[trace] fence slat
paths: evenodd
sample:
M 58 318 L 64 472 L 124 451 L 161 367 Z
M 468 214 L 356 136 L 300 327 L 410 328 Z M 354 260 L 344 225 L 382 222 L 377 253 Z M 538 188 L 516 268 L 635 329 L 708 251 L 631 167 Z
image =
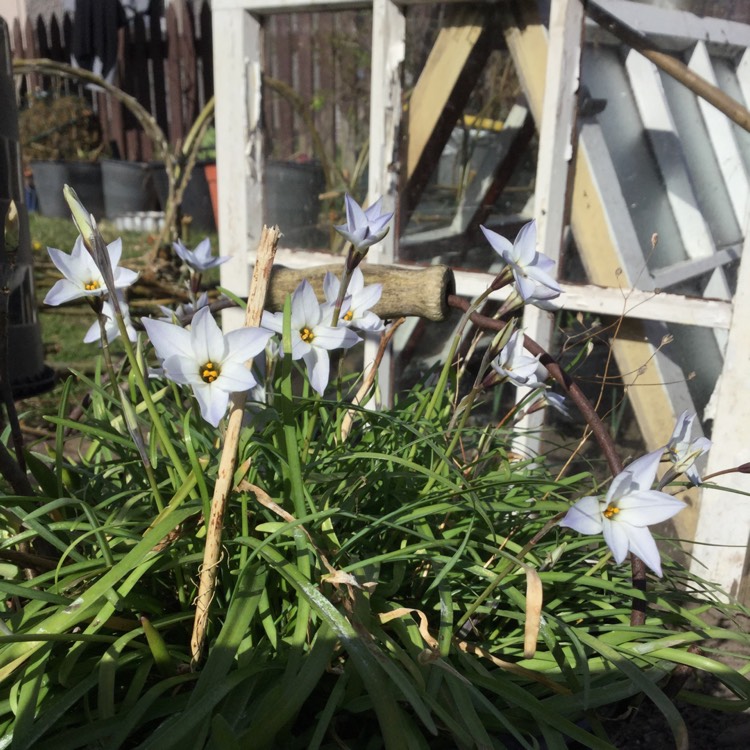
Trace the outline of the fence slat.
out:
M 195 117 L 214 92 L 211 6 L 208 0 L 192 5 L 184 0 L 175 0 L 166 7 L 166 35 L 162 31 L 162 15 L 155 9 L 145 16 L 139 16 L 121 31 L 118 59 L 118 85 L 147 108 L 174 145 L 183 141 Z M 308 103 L 315 104 L 314 120 L 329 153 L 337 153 L 337 120 L 347 116 L 336 108 L 340 95 L 356 98 L 346 77 L 341 75 L 341 56 L 336 48 L 337 37 L 358 33 L 357 11 L 331 13 L 297 13 L 272 16 L 266 20 L 266 71 L 287 84 Z M 103 137 L 117 156 L 130 159 L 149 159 L 153 157 L 152 146 L 137 122 L 120 104 L 101 92 L 91 92 L 83 84 L 67 79 L 49 79 L 32 72 L 18 82 L 18 94 L 23 99 L 38 90 L 57 90 L 91 100 L 100 120 Z M 43 56 L 62 62 L 70 61 L 73 21 L 72 14 L 66 13 L 47 22 L 41 17 L 13 23 L 13 48 L 15 57 L 28 59 Z M 312 143 L 306 128 L 289 102 L 274 94 L 264 100 L 267 131 L 272 135 L 273 155 L 286 160 L 300 154 L 312 155 Z M 344 125 L 344 143 L 348 140 Z
M 27 17 L 24 27 L 24 47 L 27 58 L 35 58 L 39 56 L 39 49 L 34 28 L 32 24 L 31 19 Z M 42 79 L 38 73 L 31 73 L 29 76 L 29 93 L 32 94 L 41 87 Z
M 212 32 L 212 17 L 210 5 L 208 0 L 203 1 L 199 16 L 200 33 L 196 41 L 196 55 L 200 68 L 201 77 L 203 86 L 201 104 L 205 104 L 213 95 L 214 90 L 213 79 Z
M 177 15 L 174 5 L 170 5 L 166 11 L 167 40 L 166 71 L 169 114 L 169 142 L 175 144 L 182 141 L 185 133 L 182 112 L 180 85 L 179 30 Z
M 268 68 L 276 78 L 292 86 L 293 84 L 291 51 L 293 47 L 293 41 L 291 37 L 291 21 L 287 15 L 273 16 L 274 23 L 269 36 L 272 45 L 267 51 L 272 60 L 268 60 L 271 64 Z M 295 126 L 295 117 L 291 104 L 279 95 L 275 95 L 268 100 L 273 109 L 274 123 L 274 128 L 268 128 L 272 145 L 279 150 L 276 154 L 279 158 L 290 158 L 295 150 L 294 130 Z
M 154 100 L 150 111 L 155 117 L 159 126 L 164 132 L 168 132 L 169 124 L 167 109 L 167 102 L 165 76 L 165 65 L 166 51 L 161 29 L 161 18 L 158 12 L 154 9 L 149 15 L 148 20 L 149 49 L 150 55 Z M 156 4 L 152 4 L 155 8 Z
M 314 88 L 313 75 L 312 32 L 312 13 L 307 13 L 297 13 L 296 67 L 297 91 L 306 103 L 312 102 Z M 312 153 L 312 144 L 310 136 L 306 128 L 300 128 L 298 140 L 297 150 L 308 155 Z
M 136 15 L 132 22 L 131 46 L 128 58 L 132 66 L 132 82 L 134 95 L 139 103 L 147 110 L 151 111 L 151 100 L 148 61 L 148 45 L 144 20 L 141 15 Z M 138 158 L 142 160 L 149 160 L 153 152 L 151 141 L 140 127 L 135 130 L 137 137 L 137 146 Z
M 179 9 L 181 22 L 179 36 L 180 82 L 180 90 L 184 121 L 186 126 L 183 138 L 196 118 L 199 110 L 198 106 L 197 89 L 195 41 L 195 25 L 191 7 L 186 4 L 184 0 L 179 0 L 176 4 Z

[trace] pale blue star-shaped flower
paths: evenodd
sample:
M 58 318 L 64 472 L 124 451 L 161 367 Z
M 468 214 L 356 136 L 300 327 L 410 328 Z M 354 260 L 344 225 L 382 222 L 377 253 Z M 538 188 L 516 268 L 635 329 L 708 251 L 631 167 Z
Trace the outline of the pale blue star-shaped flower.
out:
M 651 489 L 663 451 L 659 449 L 640 458 L 632 463 L 613 479 L 606 496 L 589 496 L 576 501 L 559 524 L 587 535 L 602 534 L 617 563 L 624 561 L 629 551 L 635 554 L 658 576 L 662 575 L 660 555 L 648 526 L 662 522 L 672 517 L 687 505 L 683 502 L 665 493 Z
M 519 386 L 525 386 L 533 388 L 544 387 L 544 381 L 548 374 L 546 368 L 540 364 L 538 357 L 526 354 L 523 345 L 523 332 L 516 330 L 510 337 L 508 341 L 497 356 L 491 363 L 492 368 L 502 379 L 509 380 Z
M 311 387 L 322 396 L 329 381 L 330 369 L 329 351 L 340 348 L 350 348 L 361 340 L 359 336 L 345 326 L 332 327 L 324 321 L 330 321 L 330 312 L 327 305 L 320 306 L 314 291 L 308 281 L 303 280 L 292 295 L 291 304 L 291 325 L 292 347 L 291 355 L 293 360 L 303 359 L 307 368 L 308 376 Z M 272 314 L 264 311 L 261 323 L 262 326 L 278 334 L 283 334 L 283 313 L 279 312 Z
M 53 263 L 65 277 L 56 282 L 44 298 L 44 304 L 55 306 L 83 297 L 103 296 L 107 291 L 103 275 L 84 245 L 80 235 L 76 240 L 71 254 L 67 254 L 56 248 L 48 247 L 48 252 Z M 111 266 L 116 289 L 123 289 L 134 283 L 138 277 L 137 272 L 119 266 L 122 250 L 122 241 L 118 238 L 107 246 Z
M 358 266 L 352 273 L 348 286 L 346 296 L 342 302 L 339 324 L 350 326 L 363 331 L 382 331 L 385 323 L 370 309 L 377 304 L 382 294 L 382 284 L 378 283 L 365 286 L 363 273 Z M 323 285 L 324 295 L 332 311 L 340 290 L 340 280 L 333 274 L 328 271 L 325 275 Z
M 551 259 L 536 251 L 536 224 L 533 220 L 522 227 L 514 243 L 483 226 L 479 226 L 492 247 L 512 271 L 518 293 L 525 303 L 533 304 L 544 303 L 559 296 L 562 291 L 560 286 L 550 273 L 555 264 Z
M 353 246 L 358 253 L 363 253 L 372 245 L 382 240 L 389 231 L 388 224 L 394 213 L 381 213 L 381 199 L 377 200 L 374 204 L 365 210 L 347 193 L 345 197 L 347 224 L 335 226 L 335 230 L 352 243 Z
M 192 269 L 197 272 L 203 272 L 207 270 L 218 266 L 230 260 L 230 256 L 212 256 L 211 249 L 211 243 L 209 238 L 205 238 L 191 251 L 179 240 L 173 243 L 173 247 L 177 255 Z
M 194 315 L 190 329 L 146 317 L 142 321 L 157 354 L 162 361 L 164 375 L 175 383 L 190 385 L 198 402 L 201 414 L 206 421 L 216 428 L 227 410 L 230 393 L 248 391 L 256 384 L 256 380 L 245 363 L 264 349 L 272 332 L 260 328 L 248 327 L 232 331 L 225 335 L 214 320 L 208 307 L 203 307 Z
M 695 465 L 695 461 L 709 450 L 712 444 L 708 438 L 701 437 L 691 440 L 692 427 L 697 414 L 684 411 L 678 417 L 672 434 L 665 448 L 668 457 L 673 465 L 662 481 L 662 486 L 666 484 L 679 474 L 685 474 L 694 485 L 700 484 L 701 480 L 699 473 Z

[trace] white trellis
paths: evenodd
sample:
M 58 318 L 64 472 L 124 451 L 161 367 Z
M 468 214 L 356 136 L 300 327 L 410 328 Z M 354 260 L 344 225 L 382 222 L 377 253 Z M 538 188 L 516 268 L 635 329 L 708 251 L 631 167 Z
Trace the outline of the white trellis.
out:
M 637 374 L 642 386 L 629 392 L 648 448 L 655 448 L 668 438 L 676 414 L 694 403 L 682 370 L 659 346 L 669 324 L 695 326 L 687 341 L 708 342 L 720 380 L 714 394 L 714 446 L 707 471 L 723 469 L 750 460 L 742 451 L 750 435 L 750 395 L 743 381 L 750 364 L 750 310 L 742 291 L 750 289 L 750 264 L 740 264 L 733 301 L 725 266 L 738 258 L 747 240 L 750 140 L 710 105 L 687 94 L 633 50 L 621 65 L 613 37 L 593 25 L 586 26 L 586 38 L 596 42 L 580 62 L 584 24 L 581 0 L 552 0 L 549 31 L 529 13 L 533 3 L 497 2 L 507 13 L 502 29 L 541 136 L 535 211 L 540 225 L 540 249 L 554 258 L 560 246 L 567 212 L 591 284 L 563 284 L 562 308 L 625 317 L 622 338 L 614 344 L 620 372 Z M 213 19 L 218 173 L 220 198 L 219 225 L 223 252 L 230 251 L 233 260 L 222 267 L 222 285 L 240 295 L 246 294 L 252 257 L 260 235 L 262 211 L 261 51 L 263 17 L 273 14 L 301 11 L 371 8 L 373 12 L 369 196 L 383 195 L 387 207 L 396 209 L 399 174 L 396 139 L 402 115 L 399 73 L 405 50 L 404 8 L 427 0 L 213 0 Z M 688 54 L 689 68 L 707 79 L 750 102 L 750 27 L 617 0 L 599 0 L 598 4 L 629 25 L 655 37 L 664 48 Z M 678 532 L 711 546 L 695 546 L 695 571 L 736 592 L 743 574 L 750 530 L 750 502 L 707 490 Z M 612 97 L 601 116 L 581 120 L 576 141 L 575 110 L 580 76 L 593 96 L 606 98 L 613 84 L 627 86 L 632 100 L 621 102 Z M 643 233 L 658 227 L 668 226 L 661 240 L 666 262 L 648 271 Z M 456 275 L 457 293 L 471 297 L 487 288 L 491 274 L 461 272 Z M 633 207 L 621 175 L 625 168 L 641 172 L 645 205 Z M 303 267 L 332 260 L 326 254 L 282 251 L 279 258 L 285 265 Z M 550 319 L 533 311 L 524 318 L 528 332 L 543 343 L 550 340 Z M 369 263 L 390 263 L 397 259 L 397 232 L 391 232 L 387 241 L 370 252 Z M 665 290 L 710 272 L 703 298 Z M 701 164 L 727 197 L 723 202 L 694 177 Z M 618 117 L 618 126 L 639 142 L 631 155 L 608 127 Z M 739 489 L 748 484 L 734 474 L 722 481 Z M 571 168 L 576 176 L 566 204 L 566 186 Z M 728 243 L 726 226 L 737 228 Z M 382 382 L 391 383 L 386 364 Z M 228 315 L 224 325 L 236 325 Z

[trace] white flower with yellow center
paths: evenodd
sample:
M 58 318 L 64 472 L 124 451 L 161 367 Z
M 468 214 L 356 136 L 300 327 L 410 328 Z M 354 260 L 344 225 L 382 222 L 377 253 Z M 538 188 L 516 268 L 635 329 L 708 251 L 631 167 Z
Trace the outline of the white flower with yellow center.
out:
M 264 349 L 271 333 L 260 328 L 241 328 L 224 335 L 214 320 L 208 307 L 203 307 L 194 316 L 189 330 L 177 325 L 147 318 L 142 321 L 158 357 L 163 360 L 163 369 L 165 376 L 174 382 L 190 386 L 198 402 L 202 417 L 213 426 L 217 426 L 226 412 L 230 393 L 248 391 L 256 384 L 256 380 L 245 363 Z
M 330 321 L 330 311 L 325 318 L 327 306 L 321 308 L 314 291 L 308 281 L 303 280 L 292 295 L 291 304 L 291 326 L 292 348 L 291 354 L 293 360 L 303 359 L 306 365 L 311 387 L 322 396 L 329 381 L 330 367 L 329 351 L 340 348 L 350 348 L 362 339 L 346 326 L 333 327 L 324 323 L 325 319 Z M 269 313 L 264 311 L 261 326 L 279 334 L 283 334 L 283 312 Z
M 659 551 L 647 526 L 662 522 L 672 517 L 686 506 L 683 502 L 665 493 L 651 489 L 663 451 L 659 449 L 633 462 L 614 478 L 605 497 L 589 496 L 578 500 L 569 510 L 559 525 L 573 529 L 585 535 L 602 534 L 617 563 L 624 561 L 628 552 L 632 552 L 660 577 L 662 573 Z
M 385 323 L 371 310 L 380 300 L 382 293 L 382 284 L 378 283 L 365 286 L 363 273 L 358 266 L 352 273 L 349 282 L 346 295 L 342 303 L 339 324 L 353 327 L 365 331 L 382 331 Z M 334 274 L 327 272 L 324 277 L 323 288 L 325 297 L 330 306 L 331 314 L 340 290 L 340 281 Z
M 79 235 L 70 255 L 58 249 L 49 247 L 48 252 L 53 263 L 65 277 L 56 282 L 44 298 L 44 304 L 55 306 L 78 298 L 100 296 L 108 292 L 101 272 L 85 247 L 82 239 Z M 116 289 L 123 289 L 134 283 L 139 275 L 135 272 L 118 266 L 122 252 L 122 242 L 119 238 L 107 246 Z

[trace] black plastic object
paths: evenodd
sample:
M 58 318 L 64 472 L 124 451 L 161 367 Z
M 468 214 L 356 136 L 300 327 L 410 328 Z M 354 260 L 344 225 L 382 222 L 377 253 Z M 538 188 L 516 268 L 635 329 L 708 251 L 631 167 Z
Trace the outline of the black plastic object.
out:
M 31 166 L 38 203 L 39 212 L 44 216 L 63 218 L 70 218 L 70 211 L 63 197 L 63 187 L 66 183 L 72 187 L 87 210 L 100 220 L 105 214 L 101 164 L 96 162 L 57 161 L 32 161 Z
M 144 162 L 133 162 L 107 159 L 102 161 L 102 177 L 106 218 L 112 219 L 131 213 L 155 210 L 158 206 L 158 201 L 154 187 L 150 165 Z
M 184 193 L 181 207 L 183 216 L 190 216 L 192 220 L 192 228 L 206 232 L 213 232 L 216 228 L 208 183 L 205 176 L 205 165 L 210 162 L 197 161 L 192 171 Z M 167 174 L 163 164 L 156 162 L 151 165 L 156 190 L 162 210 L 166 211 L 169 184 Z
M 33 263 L 21 163 L 16 103 L 7 24 L 0 18 L 0 99 L 4 104 L 0 109 L 0 222 L 0 286 L 8 288 L 8 335 L 7 348 L 8 374 L 14 397 L 20 398 L 47 390 L 54 384 L 54 372 L 43 362 L 43 346 L 34 293 Z M 5 235 L 2 230 L 11 201 L 15 202 L 19 215 L 19 228 L 18 247 L 6 248 Z

